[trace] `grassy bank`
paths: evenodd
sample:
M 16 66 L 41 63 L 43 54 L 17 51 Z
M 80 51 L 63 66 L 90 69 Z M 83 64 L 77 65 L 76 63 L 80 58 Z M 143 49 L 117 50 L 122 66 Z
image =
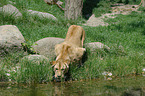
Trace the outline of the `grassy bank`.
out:
M 100 77 L 104 77 L 101 73 L 108 72 L 112 73 L 112 77 L 119 76 L 125 76 L 129 74 L 142 74 L 142 69 L 145 68 L 145 30 L 145 12 L 139 13 L 133 12 L 129 15 L 119 15 L 115 18 L 106 20 L 109 24 L 109 26 L 102 26 L 94 27 L 82 26 L 86 33 L 86 38 L 85 43 L 96 42 L 100 42 L 105 44 L 111 48 L 110 53 L 103 50 L 97 50 L 92 53 L 87 48 L 87 57 L 82 67 L 78 68 L 77 66 L 71 66 L 70 71 L 72 80 L 91 79 Z M 17 3 L 13 5 L 16 6 L 24 16 L 22 18 L 16 19 L 10 16 L 5 16 L 0 12 L 0 25 L 6 25 L 8 24 L 17 26 L 25 38 L 26 42 L 34 42 L 43 38 L 48 37 L 56 37 L 65 38 L 65 35 L 68 29 L 68 24 L 73 24 L 80 25 L 86 21 L 85 19 L 81 18 L 75 21 L 69 21 L 64 19 L 64 14 L 56 5 L 49 6 L 43 2 L 43 0 L 39 1 L 35 0 L 10 0 Z M 24 55 L 17 53 L 9 54 L 2 59 L 0 63 L 0 81 L 10 81 L 27 83 L 31 82 L 36 81 L 36 82 L 51 81 L 52 69 L 48 63 L 44 66 L 40 65 L 36 65 L 30 62 L 19 63 L 19 62 Z M 41 19 L 35 16 L 31 16 L 27 14 L 26 10 L 32 10 L 51 13 L 58 18 L 58 21 L 49 20 L 45 18 Z M 7 4 L 9 0 L 0 0 L 1 6 Z M 97 13 L 97 10 L 102 10 L 101 7 L 94 7 L 93 12 Z M 17 70 L 18 62 L 21 67 L 22 68 Z M 107 7 L 103 6 L 104 10 Z M 103 13 L 105 11 L 99 11 Z M 28 70 L 22 70 L 26 68 Z M 97 4 L 103 4 L 102 3 Z

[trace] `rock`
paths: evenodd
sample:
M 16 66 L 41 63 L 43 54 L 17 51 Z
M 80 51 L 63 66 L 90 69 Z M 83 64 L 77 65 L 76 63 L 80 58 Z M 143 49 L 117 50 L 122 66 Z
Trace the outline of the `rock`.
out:
M 103 44 L 104 43 L 98 42 L 90 42 L 92 43 L 87 43 L 84 45 L 86 49 L 87 48 L 91 50 L 89 51 L 96 51 L 96 49 L 101 49 L 109 51 L 110 49 L 108 46 Z
M 5 14 L 3 15 L 7 15 L 11 16 L 11 15 L 17 18 L 18 17 L 22 17 L 22 15 L 17 8 L 10 4 L 6 5 L 5 4 L 2 8 L 3 13 Z
M 60 38 L 50 37 L 46 37 L 48 38 L 44 38 L 40 40 L 35 42 L 37 44 L 31 47 L 33 47 L 34 48 L 35 52 L 41 55 L 43 55 L 50 58 L 50 59 L 54 59 L 55 57 L 55 52 L 54 51 L 55 45 L 60 43 L 64 41 L 64 39 Z
M 44 0 L 44 2 L 51 5 L 54 4 L 62 5 L 63 3 L 63 2 L 56 0 Z
M 3 53 L 8 53 L 12 51 L 13 53 L 14 49 L 13 51 L 14 48 L 16 51 L 22 50 L 22 49 L 21 43 L 23 43 L 25 42 L 24 38 L 19 30 L 16 26 L 12 25 L 2 25 L 4 26 L 0 26 L 0 55 L 5 54 Z
M 50 4 L 55 4 L 59 1 L 57 0 L 44 0 L 45 3 Z
M 31 62 L 40 64 L 41 62 L 46 63 L 50 62 L 48 61 L 50 60 L 46 57 L 42 55 L 29 55 L 24 57 L 20 60 L 23 61 L 30 61 Z
M 62 5 L 64 3 L 60 1 L 57 1 L 58 6 L 59 5 Z
M 96 18 L 94 14 L 93 14 L 86 23 L 86 24 L 83 25 L 95 27 L 98 26 L 108 26 L 108 23 L 105 23 L 103 19 L 101 18 L 103 17 L 100 17 Z
M 16 4 L 16 2 L 8 1 L 9 4 Z
M 27 10 L 29 14 L 40 17 L 41 18 L 46 18 L 54 20 L 57 20 L 57 18 L 51 14 L 43 12 L 35 11 L 31 10 Z

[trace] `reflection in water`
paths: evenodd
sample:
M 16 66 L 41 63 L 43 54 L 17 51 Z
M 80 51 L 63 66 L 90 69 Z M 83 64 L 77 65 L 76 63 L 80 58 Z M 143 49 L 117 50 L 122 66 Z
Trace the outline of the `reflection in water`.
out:
M 143 77 L 132 77 L 130 78 L 124 78 L 112 80 L 108 81 L 109 80 L 92 80 L 84 81 L 78 82 L 80 81 L 70 82 L 50 82 L 47 84 L 34 84 L 25 86 L 21 85 L 11 85 L 4 83 L 0 83 L 0 96 L 105 96 L 103 95 L 108 96 L 145 96 L 145 78 Z
M 80 85 L 76 86 L 78 85 L 73 85 L 73 83 L 54 83 L 53 86 L 53 90 L 55 91 L 52 91 L 53 96 L 83 96 L 84 94 L 83 90 L 80 89 Z
M 130 89 L 125 91 L 125 92 L 122 93 L 122 96 L 145 96 L 145 89 L 141 88 L 133 88 L 135 89 Z

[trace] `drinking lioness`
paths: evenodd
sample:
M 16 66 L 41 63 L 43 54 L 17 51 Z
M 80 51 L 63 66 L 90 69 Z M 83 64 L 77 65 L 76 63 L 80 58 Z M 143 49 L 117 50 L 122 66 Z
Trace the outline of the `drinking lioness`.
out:
M 64 75 L 68 72 L 69 68 L 69 64 L 73 62 L 75 61 L 73 60 L 77 60 L 77 61 L 81 60 L 82 57 L 85 50 L 85 48 L 83 48 L 83 44 L 85 37 L 85 32 L 82 27 L 75 25 L 71 25 L 68 30 L 65 40 L 61 44 L 57 44 L 55 47 L 56 60 L 51 63 L 54 68 L 54 75 L 55 73 L 54 77 L 56 81 L 61 81 L 61 79 L 65 79 L 65 76 Z

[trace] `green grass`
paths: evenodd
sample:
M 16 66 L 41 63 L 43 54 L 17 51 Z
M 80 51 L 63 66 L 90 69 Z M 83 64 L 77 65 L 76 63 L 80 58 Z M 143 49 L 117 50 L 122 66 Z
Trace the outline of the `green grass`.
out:
M 111 48 L 109 52 L 102 50 L 96 50 L 95 52 L 91 53 L 89 49 L 87 49 L 87 53 L 88 57 L 87 57 L 85 62 L 82 67 L 70 66 L 71 80 L 91 79 L 105 77 L 101 74 L 104 72 L 112 72 L 112 77 L 121 76 L 125 76 L 129 74 L 142 74 L 142 69 L 145 68 L 145 29 L 145 13 L 143 12 L 141 13 L 133 12 L 129 15 L 119 15 L 115 18 L 106 20 L 109 24 L 109 26 L 90 27 L 86 26 L 82 26 L 86 32 L 86 36 L 85 43 L 96 42 L 100 42 L 105 44 Z M 64 17 L 64 13 L 55 5 L 51 5 L 49 6 L 43 2 L 43 0 L 39 1 L 35 0 L 10 0 L 17 3 L 13 5 L 16 6 L 24 16 L 22 18 L 16 19 L 12 16 L 5 16 L 0 12 L 0 25 L 16 25 L 19 29 L 25 38 L 26 42 L 34 42 L 43 38 L 48 37 L 56 37 L 65 38 L 65 35 L 68 29 L 68 24 L 72 25 L 73 24 L 80 25 L 86 21 L 85 19 L 81 18 L 77 20 L 73 21 L 65 20 Z M 19 62 L 24 55 L 16 52 L 16 53 L 6 55 L 0 62 L 0 81 L 7 81 L 11 80 L 14 82 L 21 82 L 25 83 L 36 82 L 42 82 L 51 81 L 52 77 L 52 68 L 48 63 L 43 66 L 43 62 L 38 65 L 34 63 L 26 61 L 21 63 Z M 26 10 L 32 10 L 51 13 L 58 18 L 58 21 L 54 21 L 45 18 L 43 20 L 36 16 L 31 16 L 27 14 Z M 107 12 L 110 10 L 102 11 L 110 6 L 110 4 L 100 2 L 98 7 L 94 7 L 93 11 L 92 11 L 95 15 Z M 8 0 L 0 0 L 1 6 L 8 3 Z M 22 68 L 20 70 L 16 70 L 18 62 Z M 140 10 L 144 10 L 142 7 Z
M 20 63 L 20 69 L 17 70 L 14 76 L 14 80 L 15 80 L 19 83 L 39 83 L 37 82 L 42 83 L 47 82 L 52 80 L 53 76 L 52 75 L 52 68 L 50 64 L 44 60 L 38 63 L 38 61 L 32 61 L 25 59 L 27 60 L 22 60 Z M 15 75 L 17 75 L 17 78 L 15 78 Z

